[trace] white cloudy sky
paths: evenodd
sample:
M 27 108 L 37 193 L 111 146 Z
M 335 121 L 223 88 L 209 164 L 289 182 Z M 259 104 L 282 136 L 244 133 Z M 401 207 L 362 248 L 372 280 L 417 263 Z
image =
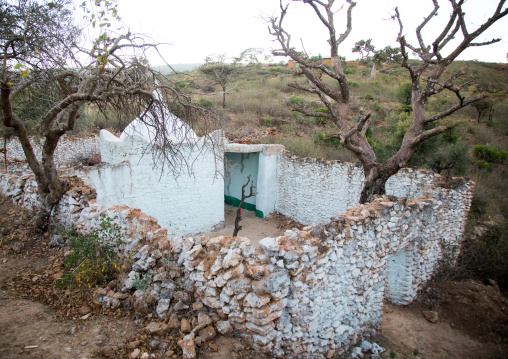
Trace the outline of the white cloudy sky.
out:
M 257 47 L 265 49 L 267 53 L 277 45 L 269 34 L 263 16 L 278 15 L 279 0 L 125 0 L 119 0 L 119 11 L 124 23 L 133 31 L 148 34 L 157 42 L 171 43 L 160 48 L 166 61 L 173 64 L 202 62 L 207 55 L 226 53 L 231 56 L 238 56 L 244 49 Z M 388 45 L 396 46 L 395 40 L 398 29 L 396 22 L 387 20 L 393 12 L 394 7 L 398 6 L 403 20 L 407 39 L 413 39 L 416 26 L 433 7 L 431 0 L 358 0 L 353 13 L 353 30 L 348 40 L 340 47 L 341 53 L 349 59 L 356 59 L 358 55 L 352 55 L 350 51 L 356 40 L 371 38 L 378 49 Z M 321 55 L 325 57 L 329 55 L 326 41 L 327 35 L 309 5 L 292 1 L 287 19 L 287 30 L 292 34 L 293 46 L 300 48 L 302 41 L 309 55 Z M 488 46 L 469 48 L 460 59 L 475 59 L 488 62 L 505 62 L 508 51 L 508 15 L 497 23 L 477 41 L 489 40 L 494 37 L 504 39 L 499 43 Z M 468 0 L 465 9 L 470 31 L 489 17 L 497 5 L 498 0 Z M 428 30 L 423 33 L 429 44 L 432 42 L 432 28 L 437 28 L 445 22 L 451 11 L 449 1 L 440 0 L 442 6 L 436 18 L 427 26 Z M 338 34 L 343 31 L 345 22 L 345 9 L 336 14 L 335 20 Z M 154 57 L 150 60 L 156 65 L 162 62 Z M 282 58 L 275 58 L 274 62 L 279 62 Z M 341 5 L 342 1 L 338 0 L 336 5 Z

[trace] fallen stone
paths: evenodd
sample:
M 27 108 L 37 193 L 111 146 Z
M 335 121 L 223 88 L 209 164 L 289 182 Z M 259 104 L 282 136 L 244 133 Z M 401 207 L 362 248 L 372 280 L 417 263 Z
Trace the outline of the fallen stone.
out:
M 194 310 L 200 310 L 204 307 L 203 303 L 199 302 L 195 302 L 197 303 L 193 303 L 192 308 Z
M 138 358 L 140 354 L 140 350 L 136 348 L 136 349 L 132 350 L 134 351 L 130 353 L 129 357 L 132 359 L 136 359 Z
M 189 306 L 180 301 L 172 308 L 176 311 L 179 311 L 184 309 L 188 309 L 189 307 Z
M 168 323 L 170 329 L 176 329 L 180 327 L 180 321 L 176 315 L 173 315 L 170 319 Z
M 423 311 L 423 316 L 424 314 L 425 319 L 432 323 L 436 323 L 439 319 L 438 312 L 434 311 Z
M 87 306 L 83 306 L 78 310 L 78 314 L 81 316 L 83 316 L 91 312 L 93 310 L 89 307 Z
M 208 341 L 212 339 L 216 336 L 216 333 L 213 327 L 211 326 L 209 326 L 199 331 L 199 336 L 204 342 Z
M 181 332 L 186 333 L 188 333 L 192 330 L 191 325 L 188 320 L 184 318 L 184 319 L 181 320 L 181 323 L 180 328 Z
M 127 299 L 129 296 L 129 294 L 127 293 L 122 293 L 118 292 L 113 295 L 113 299 L 114 298 L 121 300 Z
M 184 336 L 184 338 L 180 340 L 179 340 L 177 344 L 181 347 L 182 351 L 182 358 L 187 359 L 192 359 L 196 358 L 196 354 L 194 340 L 194 335 L 192 332 L 191 334 Z
M 200 312 L 198 314 L 198 324 L 206 324 L 204 325 L 212 324 L 212 319 L 206 313 Z
M 126 347 L 128 348 L 126 349 L 134 349 L 138 348 L 141 344 L 142 343 L 138 340 L 135 340 L 135 341 L 128 343 Z
M 225 335 L 229 334 L 233 329 L 233 328 L 230 322 L 228 321 L 219 321 L 216 323 L 216 327 L 220 334 Z
M 104 347 L 106 348 L 102 348 L 100 351 L 101 356 L 107 358 L 114 358 L 115 356 L 115 349 L 112 347 Z
M 145 328 L 145 330 L 154 335 L 161 335 L 165 333 L 169 328 L 169 325 L 162 323 L 154 322 L 150 322 Z
M 164 318 L 167 314 L 168 308 L 169 310 L 170 299 L 163 299 L 159 300 L 156 310 L 157 314 L 160 318 Z

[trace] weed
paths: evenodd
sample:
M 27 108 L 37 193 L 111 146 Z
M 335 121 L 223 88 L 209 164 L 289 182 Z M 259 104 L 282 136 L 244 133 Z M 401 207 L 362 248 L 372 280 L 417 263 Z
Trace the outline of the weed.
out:
M 305 101 L 304 99 L 293 94 L 292 94 L 289 100 L 290 104 L 293 105 L 302 105 Z
M 373 98 L 373 96 L 370 92 L 366 92 L 364 95 L 365 99 L 370 100 L 374 99 Z
M 266 117 L 264 121 L 265 126 L 270 127 L 272 126 L 272 119 L 270 117 Z
M 389 354 L 390 358 L 396 358 L 397 356 L 397 354 L 391 350 L 390 349 Z
M 316 122 L 322 125 L 326 124 L 327 120 L 327 118 L 325 117 L 317 117 L 316 120 Z M 326 108 L 320 108 L 316 110 L 316 112 L 330 114 L 330 111 Z
M 86 235 L 83 235 L 73 230 L 67 232 L 62 236 L 67 237 L 71 254 L 64 259 L 64 265 L 67 272 L 57 281 L 57 286 L 63 288 L 91 288 L 108 282 L 116 276 L 121 270 L 117 260 L 117 255 L 114 250 L 114 245 L 121 245 L 123 236 L 119 227 L 108 216 L 101 215 L 102 221 L 99 228 Z
M 137 290 L 144 291 L 147 289 L 151 282 L 153 275 L 150 271 L 148 271 L 141 277 L 140 277 L 136 274 L 134 277 L 134 286 Z

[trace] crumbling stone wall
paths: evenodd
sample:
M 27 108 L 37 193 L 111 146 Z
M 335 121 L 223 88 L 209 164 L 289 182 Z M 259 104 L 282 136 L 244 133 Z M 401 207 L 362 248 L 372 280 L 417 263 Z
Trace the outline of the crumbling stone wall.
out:
M 412 200 L 383 197 L 369 204 L 351 208 L 328 223 L 306 227 L 303 231 L 293 230 L 278 238 L 265 238 L 260 241 L 260 248 L 255 249 L 247 239 L 216 238 L 193 241 L 189 239 L 184 241 L 179 260 L 184 266 L 189 279 L 194 282 L 195 292 L 204 304 L 216 309 L 219 314 L 227 318 L 238 331 L 250 339 L 256 349 L 263 352 L 270 351 L 280 356 L 291 356 L 340 354 L 360 339 L 375 333 L 380 328 L 384 293 L 396 304 L 409 304 L 416 296 L 417 292 L 431 276 L 443 255 L 443 248 L 457 247 L 460 243 L 471 198 L 473 185 L 465 180 L 451 184 L 444 180 L 432 184 L 423 197 Z M 395 273 L 387 273 L 388 262 L 402 250 L 408 259 Z M 405 278 L 400 283 L 394 279 Z M 444 224 L 454 222 L 452 226 Z
M 55 154 L 54 159 L 57 166 L 72 165 L 90 161 L 98 163 L 100 158 L 99 138 L 95 135 L 83 136 L 74 136 L 64 135 L 59 141 Z M 8 141 L 7 146 L 7 155 L 8 161 L 27 161 L 21 145 L 18 139 L 15 138 Z M 32 137 L 31 142 L 37 158 L 40 161 L 42 157 L 42 143 L 37 139 Z M 3 162 L 3 155 L 1 159 L 0 163 Z
M 278 162 L 278 192 L 276 210 L 281 213 L 305 224 L 319 223 L 328 221 L 331 217 L 344 212 L 358 203 L 365 176 L 362 166 L 358 163 L 350 163 L 309 158 L 300 158 L 285 151 L 281 151 Z M 429 171 L 408 169 L 402 169 L 388 180 L 386 186 L 386 193 L 393 196 L 413 199 L 421 196 L 425 187 L 434 180 L 435 174 Z
M 103 207 L 95 202 L 94 191 L 78 182 L 63 199 L 55 212 L 55 217 L 63 223 L 72 224 L 85 232 L 99 226 L 101 213 L 105 213 L 126 232 L 125 242 L 118 250 L 126 259 L 133 254 L 133 262 L 121 279 L 120 292 L 133 295 L 135 309 L 143 313 L 152 312 L 162 318 L 166 317 L 170 306 L 182 308 L 196 300 L 215 311 L 223 319 L 216 323 L 217 328 L 234 328 L 261 352 L 270 352 L 279 357 L 323 357 L 344 353 L 354 343 L 375 333 L 380 327 L 384 296 L 398 304 L 407 304 L 414 299 L 418 291 L 436 269 L 446 250 L 459 247 L 469 208 L 474 184 L 463 179 L 448 179 L 426 172 L 407 170 L 400 173 L 403 179 L 392 185 L 393 191 L 420 197 L 410 199 L 385 196 L 371 203 L 353 207 L 325 223 L 309 226 L 301 230 L 288 230 L 282 237 L 262 239 L 256 247 L 246 237 L 168 237 L 167 232 L 158 225 L 156 220 L 135 209 L 124 206 Z M 36 186 L 32 175 L 18 176 L 3 173 L 0 182 L 0 189 L 17 203 L 29 207 L 36 203 Z M 105 290 L 100 293 L 104 306 L 115 308 L 125 296 Z M 134 290 L 134 278 L 145 278 L 148 271 L 153 273 L 145 290 Z M 453 251 L 447 255 L 456 256 L 459 251 Z
M 152 145 L 140 136 L 135 135 L 118 138 L 104 130 L 100 133 L 102 162 L 99 166 L 80 169 L 79 175 L 96 190 L 98 203 L 107 206 L 119 204 L 142 209 L 144 213 L 157 218 L 161 226 L 165 227 L 172 236 L 180 236 L 209 231 L 215 227 L 222 227 L 224 223 L 224 198 L 223 163 L 220 159 L 220 145 L 214 149 L 202 142 L 177 144 L 173 150 L 181 152 L 181 156 L 170 164 L 157 162 L 158 153 L 154 153 Z

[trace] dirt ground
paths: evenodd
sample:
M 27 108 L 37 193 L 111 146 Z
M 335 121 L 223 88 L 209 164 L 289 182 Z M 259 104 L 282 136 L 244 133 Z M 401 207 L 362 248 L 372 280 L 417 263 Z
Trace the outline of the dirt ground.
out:
M 180 337 L 178 332 L 162 337 L 147 336 L 143 329 L 147 318 L 135 318 L 129 310 L 103 313 L 87 294 L 65 291 L 54 288 L 55 278 L 61 274 L 59 266 L 64 249 L 48 246 L 51 236 L 36 236 L 27 232 L 28 214 L 0 197 L 0 358 L 127 358 L 133 342 L 139 342 L 138 347 L 152 354 L 154 358 L 178 358 L 182 355 L 175 341 Z M 381 357 L 388 358 L 508 358 L 508 302 L 494 283 L 487 284 L 471 281 L 433 283 L 413 304 L 401 307 L 389 304 L 385 305 L 381 335 L 375 341 L 388 350 Z M 223 358 L 261 358 L 265 357 L 251 351 L 247 344 L 233 337 L 217 336 L 215 340 L 198 349 L 198 358 L 216 359 Z M 258 240 L 266 236 L 275 236 L 283 233 L 286 228 L 298 227 L 298 224 L 279 215 L 262 221 L 244 210 L 243 230 L 240 234 Z M 423 311 L 437 311 L 439 320 L 433 324 L 424 318 Z M 227 208 L 226 233 L 232 232 L 233 208 Z M 89 315 L 82 316 L 77 311 L 84 306 L 89 306 L 92 310 Z M 151 349 L 150 344 L 155 341 L 160 343 L 164 349 Z
M 302 225 L 284 216 L 277 214 L 271 216 L 263 219 L 257 218 L 254 211 L 243 210 L 240 225 L 243 229 L 237 235 L 249 238 L 252 244 L 257 245 L 260 240 L 267 237 L 276 237 L 284 234 L 286 229 L 297 228 L 301 229 Z M 209 233 L 206 235 L 213 236 L 223 235 L 232 236 L 234 229 L 234 223 L 237 213 L 237 208 L 229 205 L 225 205 L 225 227 Z

